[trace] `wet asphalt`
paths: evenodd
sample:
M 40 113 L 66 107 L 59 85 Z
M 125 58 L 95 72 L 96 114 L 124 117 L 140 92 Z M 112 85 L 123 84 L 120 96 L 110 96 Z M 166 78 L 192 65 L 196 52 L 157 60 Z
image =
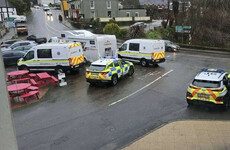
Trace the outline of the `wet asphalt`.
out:
M 181 51 L 177 53 L 166 53 L 166 62 L 161 64 L 157 67 L 150 66 L 142 68 L 139 64 L 135 64 L 135 74 L 131 77 L 125 77 L 119 81 L 118 85 L 113 87 L 100 85 L 91 87 L 85 80 L 85 67 L 81 68 L 75 75 L 67 75 L 67 80 L 68 86 L 64 87 L 51 87 L 46 95 L 42 98 L 41 102 L 13 111 L 13 119 L 17 136 L 18 144 L 20 150 L 68 150 L 72 149 L 87 150 L 102 150 L 119 149 L 147 133 L 166 123 L 177 120 L 195 119 L 214 120 L 230 120 L 230 109 L 224 112 L 221 108 L 201 106 L 188 107 L 186 101 L 185 96 L 188 86 L 200 69 L 205 67 L 223 69 L 230 72 L 230 54 L 226 53 L 222 54 L 218 54 L 201 53 L 186 51 Z M 29 25 L 32 33 L 37 32 L 47 34 L 53 37 L 52 28 L 59 31 L 67 28 L 57 21 L 51 22 L 45 19 L 44 12 L 40 10 L 35 11 Z M 6 69 L 11 71 L 13 66 Z

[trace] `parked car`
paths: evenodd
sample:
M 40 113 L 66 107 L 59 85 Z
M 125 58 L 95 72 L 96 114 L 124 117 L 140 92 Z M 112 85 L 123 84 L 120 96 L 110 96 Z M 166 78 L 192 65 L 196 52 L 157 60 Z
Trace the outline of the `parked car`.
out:
M 13 65 L 17 64 L 18 59 L 22 58 L 26 53 L 27 52 L 19 51 L 4 51 L 6 52 L 2 52 L 3 59 L 5 66 Z
M 45 11 L 49 11 L 50 10 L 49 6 L 43 6 L 43 10 Z
M 146 28 L 147 24 L 143 22 L 137 22 L 135 23 L 129 27 L 133 27 L 137 26 L 141 27 Z
M 39 44 L 46 43 L 47 42 L 47 38 L 39 35 L 31 35 L 27 37 L 27 40 L 34 41 Z
M 180 48 L 181 47 L 168 40 L 164 40 L 165 42 L 165 50 L 170 52 L 171 51 L 175 52 L 179 50 Z
M 12 45 L 6 48 L 2 48 L 2 51 L 7 51 L 12 50 L 17 47 L 22 46 L 27 46 L 25 45 L 30 46 L 35 46 L 38 44 L 34 41 L 19 41 L 12 44 Z
M 34 5 L 35 10 L 36 9 L 37 9 L 41 8 L 37 5 Z
M 28 34 L 28 30 L 26 25 L 24 24 L 17 24 L 16 27 L 17 33 L 18 35 L 23 34 L 29 35 Z
M 48 11 L 47 14 L 47 16 L 52 16 L 52 12 L 50 11 Z
M 24 45 L 26 46 L 19 46 L 13 49 L 13 51 L 22 51 L 26 52 L 32 48 L 34 46 L 28 45 Z
M 20 40 L 15 40 L 17 39 L 13 40 L 7 40 L 2 42 L 1 45 L 2 49 L 4 47 L 8 47 L 14 43 Z
M 27 22 L 27 20 L 26 16 L 22 15 L 13 15 L 9 16 L 16 19 L 13 20 L 16 22 Z

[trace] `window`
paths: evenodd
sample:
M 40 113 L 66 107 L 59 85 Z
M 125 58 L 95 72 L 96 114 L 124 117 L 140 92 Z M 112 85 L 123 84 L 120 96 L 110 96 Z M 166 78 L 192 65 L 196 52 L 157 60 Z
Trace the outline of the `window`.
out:
M 38 48 L 37 53 L 38 58 L 52 58 L 52 56 L 51 49 L 39 49 Z
M 90 43 L 91 45 L 95 45 L 95 41 L 90 41 Z
M 114 66 L 112 62 L 109 66 L 108 64 L 108 68 L 113 68 Z
M 119 49 L 119 51 L 123 51 L 127 50 L 127 44 L 123 44 Z
M 15 43 L 17 44 L 13 44 L 12 46 L 9 47 L 12 49 L 16 47 L 20 46 L 20 43 Z
M 129 46 L 129 50 L 135 51 L 139 51 L 139 43 L 130 43 Z
M 94 9 L 95 5 L 94 7 L 94 1 L 92 0 L 90 2 L 90 9 Z
M 194 80 L 193 83 L 194 86 L 202 87 L 207 88 L 216 88 L 220 87 L 220 82 L 212 81 L 198 80 Z
M 139 17 L 139 12 L 135 12 L 135 17 Z
M 95 18 L 95 12 L 93 10 L 91 13 L 91 18 Z
M 126 17 L 130 17 L 130 12 L 126 12 Z
M 107 9 L 111 9 L 111 1 L 107 1 L 106 4 L 107 2 Z
M 118 61 L 115 61 L 114 63 L 115 67 L 119 67 Z
M 111 11 L 108 11 L 108 17 L 111 17 Z
M 89 70 L 101 71 L 105 70 L 105 67 L 107 66 L 103 65 L 91 65 L 89 68 Z
M 28 45 L 31 44 L 27 42 L 25 43 L 20 43 L 20 46 Z
M 71 9 L 75 9 L 75 8 L 74 4 L 71 4 Z
M 34 59 L 34 51 L 29 51 L 31 52 L 28 52 L 24 58 L 25 61 L 28 60 Z

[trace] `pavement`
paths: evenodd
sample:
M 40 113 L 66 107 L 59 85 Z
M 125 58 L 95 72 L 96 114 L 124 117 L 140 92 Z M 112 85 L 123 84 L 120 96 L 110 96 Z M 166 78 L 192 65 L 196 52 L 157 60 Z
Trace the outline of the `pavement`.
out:
M 124 148 L 123 150 L 230 150 L 230 121 L 197 121 L 189 120 L 187 121 L 178 121 L 172 122 L 154 131 L 134 142 L 130 145 Z

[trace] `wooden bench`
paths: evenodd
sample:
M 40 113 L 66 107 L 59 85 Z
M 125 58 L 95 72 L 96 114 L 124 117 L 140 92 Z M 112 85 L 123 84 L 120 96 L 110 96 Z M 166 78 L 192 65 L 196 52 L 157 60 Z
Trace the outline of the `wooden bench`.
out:
M 31 84 L 35 86 L 37 85 L 37 83 L 34 79 L 30 79 Z
M 36 91 L 40 89 L 36 86 L 30 86 L 28 89 L 32 91 Z
M 53 76 L 51 76 L 52 81 L 50 82 L 54 85 L 57 86 L 59 85 L 57 85 L 58 79 Z
M 11 82 L 15 82 L 19 83 L 23 82 L 27 82 L 31 79 L 29 78 L 25 77 L 27 78 L 15 79 L 11 80 Z
M 39 91 L 30 91 L 30 92 L 20 96 L 22 98 L 23 98 L 26 104 L 28 103 L 27 99 L 32 96 L 36 96 L 38 100 L 39 98 Z

